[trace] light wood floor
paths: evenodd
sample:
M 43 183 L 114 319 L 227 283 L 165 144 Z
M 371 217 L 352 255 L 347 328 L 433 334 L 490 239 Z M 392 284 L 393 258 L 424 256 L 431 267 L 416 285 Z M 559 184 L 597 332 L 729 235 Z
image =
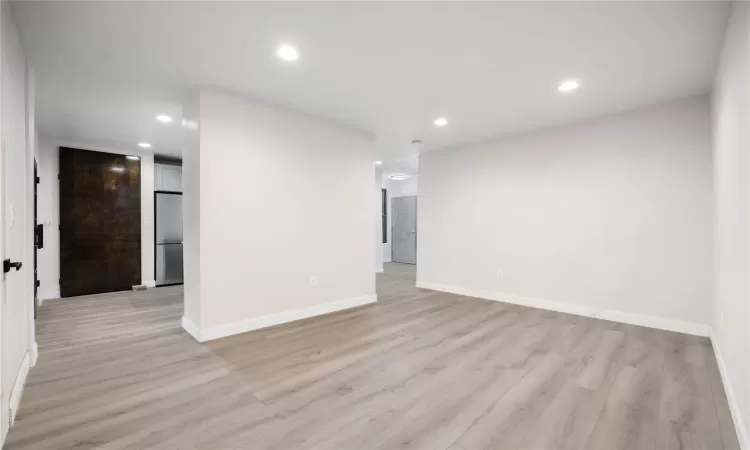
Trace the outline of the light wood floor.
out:
M 180 328 L 182 290 L 176 287 L 46 302 L 38 312 L 39 363 L 30 373 L 16 425 L 8 436 L 6 449 L 276 449 L 373 449 L 464 450 L 487 449 L 698 449 L 739 449 L 710 343 L 707 339 L 435 292 L 414 288 L 414 267 L 391 264 L 378 279 L 378 304 L 199 345 Z

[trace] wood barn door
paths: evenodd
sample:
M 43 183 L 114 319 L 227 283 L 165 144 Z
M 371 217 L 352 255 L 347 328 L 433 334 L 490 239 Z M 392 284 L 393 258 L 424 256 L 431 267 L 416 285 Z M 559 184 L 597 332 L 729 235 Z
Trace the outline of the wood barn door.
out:
M 121 155 L 61 147 L 59 155 L 60 199 L 60 287 L 62 297 L 128 290 L 141 283 L 141 207 L 140 162 Z

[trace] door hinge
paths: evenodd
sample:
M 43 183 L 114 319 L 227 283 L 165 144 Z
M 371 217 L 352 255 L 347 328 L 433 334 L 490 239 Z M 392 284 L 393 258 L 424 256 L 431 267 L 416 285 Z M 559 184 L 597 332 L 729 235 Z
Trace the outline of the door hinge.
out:
M 40 182 L 40 177 L 37 176 L 35 180 L 38 185 Z
M 36 287 L 40 287 L 40 280 L 36 280 Z

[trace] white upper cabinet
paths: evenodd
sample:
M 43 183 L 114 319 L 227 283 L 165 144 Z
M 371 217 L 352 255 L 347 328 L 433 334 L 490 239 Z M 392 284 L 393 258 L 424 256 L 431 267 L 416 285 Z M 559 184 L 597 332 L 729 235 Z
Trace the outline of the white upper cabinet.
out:
M 182 192 L 182 167 L 173 165 L 163 164 L 156 163 L 155 166 L 155 190 L 167 191 Z

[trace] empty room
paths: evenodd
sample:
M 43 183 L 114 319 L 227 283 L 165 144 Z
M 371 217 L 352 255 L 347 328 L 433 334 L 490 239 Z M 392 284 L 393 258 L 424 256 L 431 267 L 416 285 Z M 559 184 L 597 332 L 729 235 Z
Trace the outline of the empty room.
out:
M 7 450 L 228 450 L 641 450 L 750 450 L 750 3 L 715 1 L 76 1 L 0 1 L 0 260 L 0 448 Z

